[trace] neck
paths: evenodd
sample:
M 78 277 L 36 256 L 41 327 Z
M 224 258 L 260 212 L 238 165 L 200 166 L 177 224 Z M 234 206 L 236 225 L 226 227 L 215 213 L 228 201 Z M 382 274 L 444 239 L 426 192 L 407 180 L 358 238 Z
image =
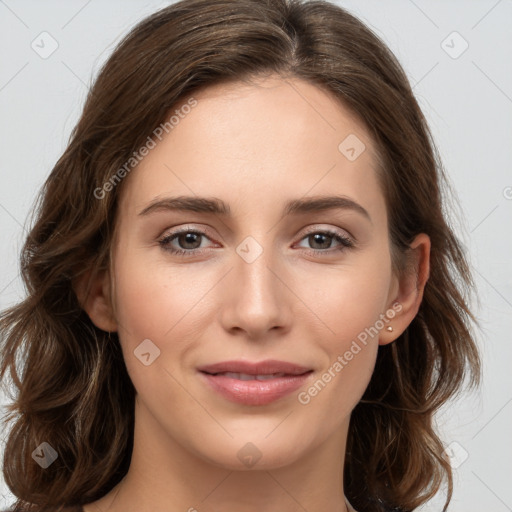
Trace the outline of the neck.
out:
M 346 512 L 350 510 L 344 497 L 343 482 L 343 464 L 348 426 L 348 417 L 336 437 L 327 438 L 304 453 L 298 450 L 300 457 L 279 463 L 274 459 L 266 463 L 264 453 L 254 466 L 241 470 L 222 467 L 195 450 L 187 448 L 162 427 L 140 400 L 136 400 L 134 440 L 134 446 L 129 470 L 124 479 L 104 497 L 93 504 L 84 507 L 84 512 L 106 511 L 111 512 L 136 512 L 142 510 L 151 510 L 155 512 L 183 511 L 192 512 L 212 512 L 220 510 L 243 512 L 275 512 L 295 512 L 305 510 L 309 512 Z

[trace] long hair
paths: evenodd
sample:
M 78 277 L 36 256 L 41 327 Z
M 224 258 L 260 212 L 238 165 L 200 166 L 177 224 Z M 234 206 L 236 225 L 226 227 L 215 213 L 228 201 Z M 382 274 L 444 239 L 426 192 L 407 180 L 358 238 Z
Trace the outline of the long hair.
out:
M 475 318 L 466 303 L 474 285 L 463 248 L 446 219 L 445 191 L 448 183 L 428 127 L 401 66 L 385 44 L 359 20 L 340 7 L 322 0 L 181 0 L 144 19 L 120 43 L 98 74 L 67 146 L 41 190 L 30 231 L 21 253 L 21 271 L 27 298 L 0 314 L 0 379 L 9 378 L 15 390 L 5 421 L 9 428 L 2 469 L 8 486 L 17 498 L 16 508 L 36 504 L 46 510 L 95 501 L 112 489 L 128 471 L 133 443 L 135 389 L 128 375 L 116 333 L 106 333 L 94 326 L 80 305 L 73 283 L 85 273 L 108 269 L 120 195 L 124 184 L 120 171 L 146 141 L 180 103 L 205 87 L 272 74 L 303 79 L 329 92 L 363 121 L 377 146 L 380 158 L 379 180 L 386 200 L 392 253 L 402 257 L 416 234 L 425 233 L 431 238 L 431 270 L 419 311 L 405 332 L 391 344 L 379 348 L 375 370 L 364 396 L 351 415 L 345 460 L 344 483 L 347 497 L 360 512 L 370 512 L 394 508 L 409 512 L 431 498 L 447 482 L 446 510 L 452 494 L 452 472 L 433 422 L 435 412 L 461 389 L 467 377 L 471 386 L 479 383 L 480 361 L 472 329 Z M 44 471 L 33 461 L 32 452 L 45 441 L 58 452 L 58 459 Z M 400 257 L 392 258 L 398 271 Z

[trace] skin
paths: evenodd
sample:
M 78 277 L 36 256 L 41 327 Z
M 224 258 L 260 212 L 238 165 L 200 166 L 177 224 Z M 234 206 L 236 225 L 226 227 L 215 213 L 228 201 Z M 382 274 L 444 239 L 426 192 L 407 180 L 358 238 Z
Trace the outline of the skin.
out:
M 273 511 L 344 512 L 343 464 L 350 414 L 362 396 L 372 374 L 379 346 L 394 342 L 417 314 L 429 270 L 430 240 L 425 234 L 418 235 L 411 245 L 411 260 L 416 271 L 397 277 L 391 265 L 385 198 L 377 180 L 375 147 L 364 124 L 324 90 L 301 80 L 271 76 L 249 85 L 241 83 L 211 87 L 194 96 L 199 103 L 149 153 L 123 184 L 111 272 L 98 275 L 83 305 L 93 322 L 103 330 L 118 332 L 129 374 L 137 391 L 135 410 L 135 441 L 130 469 L 124 480 L 103 498 L 84 507 L 85 512 L 188 511 L 266 512 Z M 297 391 L 264 407 L 232 404 L 203 383 L 197 372 L 197 366 L 233 359 L 261 360 L 276 359 L 297 363 L 314 370 L 311 380 L 298 391 L 303 391 L 324 374 L 360 334 L 390 310 L 395 302 L 402 307 L 390 322 L 392 333 L 383 328 L 306 406 L 298 402 Z M 176 195 L 216 196 L 231 206 L 231 218 L 208 213 L 162 211 L 138 215 L 153 200 Z M 285 201 L 335 193 L 348 197 L 366 209 L 372 220 L 351 209 L 281 216 Z M 162 237 L 185 227 L 207 232 L 193 244 L 182 237 L 171 242 L 172 247 L 192 251 L 197 246 L 205 252 L 189 257 L 170 254 L 158 242 Z M 352 162 L 337 147 L 350 134 L 356 134 L 367 148 Z M 133 353 L 144 339 L 150 339 L 160 350 L 160 356 L 146 367 Z M 235 250 L 247 236 L 253 237 L 264 252 L 249 264 Z M 308 235 L 330 229 L 350 238 L 355 246 L 338 251 L 339 243 L 332 237 L 317 241 Z M 250 441 L 262 456 L 252 468 L 243 464 L 236 454 Z

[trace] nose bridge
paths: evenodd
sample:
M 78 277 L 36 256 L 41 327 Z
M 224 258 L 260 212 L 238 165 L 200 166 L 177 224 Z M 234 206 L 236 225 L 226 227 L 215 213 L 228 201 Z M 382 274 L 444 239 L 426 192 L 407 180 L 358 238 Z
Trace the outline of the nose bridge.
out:
M 271 270 L 275 265 L 276 258 L 274 252 L 271 241 L 272 236 L 268 234 L 259 236 L 259 242 L 254 236 L 247 236 L 236 248 L 237 257 L 235 259 L 235 278 L 240 284 L 239 288 L 242 294 L 241 299 L 249 299 L 249 301 L 260 307 L 274 300 L 277 292 L 276 288 L 277 284 L 275 275 Z
M 226 306 L 232 313 L 227 315 L 231 327 L 236 326 L 247 331 L 265 331 L 274 327 L 283 325 L 289 320 L 286 292 L 286 287 L 283 283 L 284 277 L 278 277 L 283 267 L 279 264 L 277 250 L 273 247 L 271 232 L 257 237 L 247 236 L 236 248 L 233 271 L 231 275 L 231 296 Z
M 252 291 L 248 296 L 253 297 L 259 301 L 263 299 L 270 299 L 274 294 L 275 290 L 271 289 L 275 287 L 275 276 L 270 270 L 272 267 L 272 261 L 274 260 L 273 249 L 268 241 L 271 237 L 267 237 L 265 247 L 254 238 L 250 236 L 240 243 L 236 251 L 239 257 L 236 267 L 237 276 L 246 287 Z

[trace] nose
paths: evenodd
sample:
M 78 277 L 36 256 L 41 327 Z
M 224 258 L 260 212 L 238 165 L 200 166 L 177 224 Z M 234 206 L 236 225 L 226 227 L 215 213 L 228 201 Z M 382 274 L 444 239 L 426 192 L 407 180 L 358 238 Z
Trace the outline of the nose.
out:
M 270 247 L 264 247 L 254 239 L 249 239 L 245 245 L 241 243 L 233 257 L 233 268 L 226 277 L 221 305 L 221 319 L 224 329 L 233 333 L 242 333 L 248 338 L 253 340 L 266 339 L 279 333 L 287 332 L 291 326 L 293 302 L 297 300 L 287 284 L 287 273 L 284 265 Z

